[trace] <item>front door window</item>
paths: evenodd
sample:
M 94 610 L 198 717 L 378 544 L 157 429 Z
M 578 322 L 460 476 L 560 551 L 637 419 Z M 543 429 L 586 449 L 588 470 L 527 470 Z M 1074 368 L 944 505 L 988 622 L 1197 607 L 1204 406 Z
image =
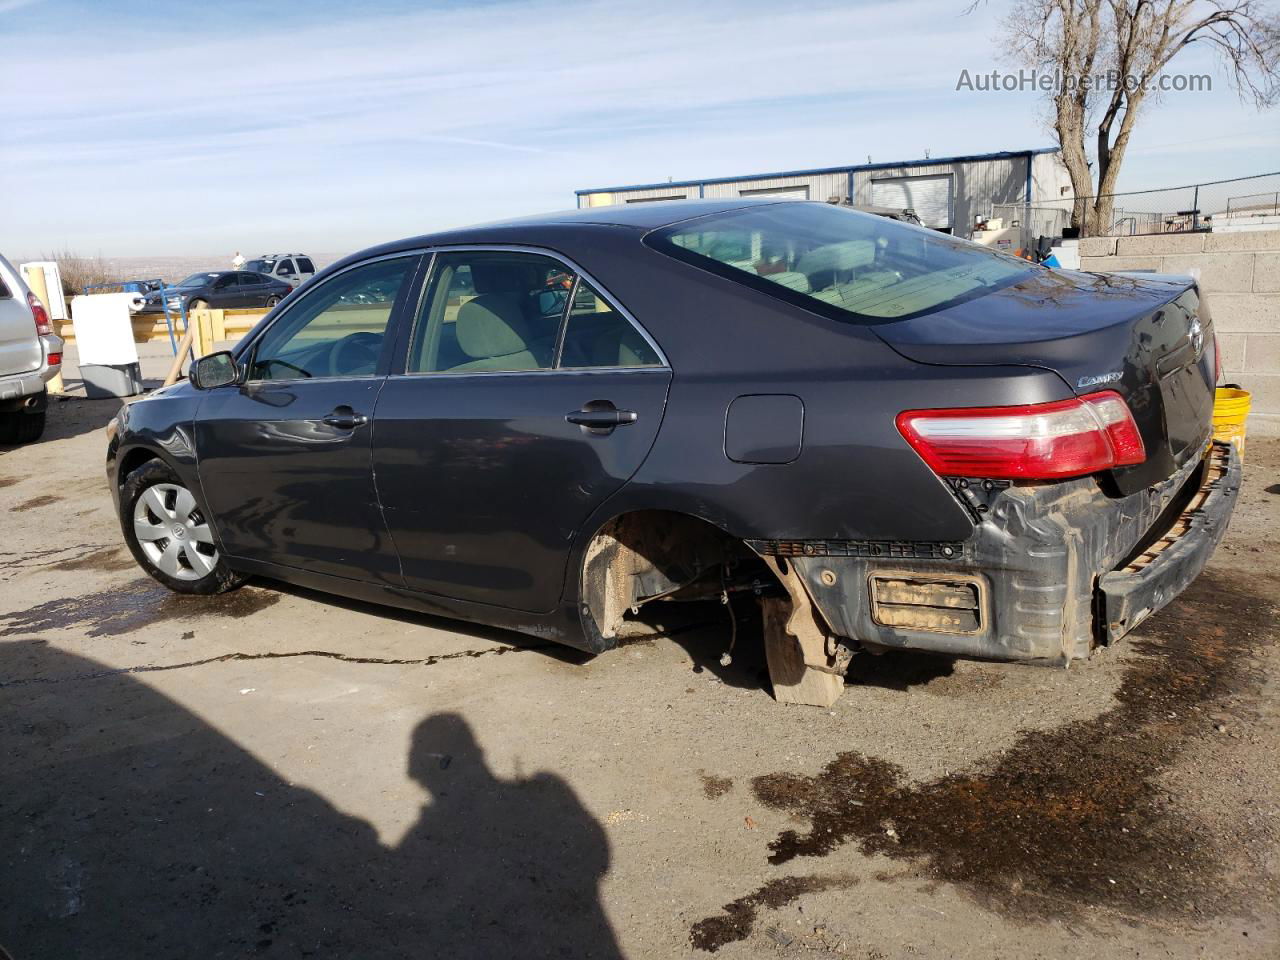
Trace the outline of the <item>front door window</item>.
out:
M 393 308 L 417 258 L 403 257 L 364 264 L 337 275 L 305 295 L 264 334 L 253 352 L 248 379 L 254 381 L 373 376 L 376 371 Z

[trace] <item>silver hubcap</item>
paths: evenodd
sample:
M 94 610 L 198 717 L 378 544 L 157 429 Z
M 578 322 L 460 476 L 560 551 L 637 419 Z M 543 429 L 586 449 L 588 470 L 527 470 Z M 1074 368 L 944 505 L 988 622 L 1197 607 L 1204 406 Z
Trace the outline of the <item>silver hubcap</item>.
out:
M 212 572 L 218 561 L 211 530 L 200 512 L 193 495 L 181 485 L 162 483 L 149 487 L 136 502 L 133 517 L 133 530 L 143 552 L 156 568 L 167 575 L 180 580 L 198 580 Z

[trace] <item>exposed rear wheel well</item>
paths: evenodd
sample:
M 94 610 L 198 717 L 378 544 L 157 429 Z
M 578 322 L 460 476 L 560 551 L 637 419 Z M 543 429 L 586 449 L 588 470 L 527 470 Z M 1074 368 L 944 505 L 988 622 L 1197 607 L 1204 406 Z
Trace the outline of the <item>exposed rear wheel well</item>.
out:
M 672 511 L 646 510 L 623 514 L 610 520 L 593 537 L 586 550 L 581 575 L 580 600 L 584 623 L 598 632 L 602 647 L 614 646 L 626 613 L 648 602 L 688 591 L 699 583 L 718 584 L 728 569 L 744 564 L 758 564 L 758 559 L 743 543 L 705 520 Z

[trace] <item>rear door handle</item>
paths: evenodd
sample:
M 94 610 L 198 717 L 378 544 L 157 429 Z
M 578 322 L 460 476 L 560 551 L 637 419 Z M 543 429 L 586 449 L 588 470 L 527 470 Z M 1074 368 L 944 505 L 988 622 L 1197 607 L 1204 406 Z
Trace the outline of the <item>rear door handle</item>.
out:
M 369 422 L 366 415 L 354 412 L 349 406 L 340 406 L 322 419 L 325 424 L 341 429 L 352 430 Z
M 589 429 L 598 429 L 611 430 L 616 427 L 637 422 L 638 416 L 635 411 L 618 409 L 610 407 L 601 409 L 584 409 L 572 412 L 566 415 L 566 421 Z

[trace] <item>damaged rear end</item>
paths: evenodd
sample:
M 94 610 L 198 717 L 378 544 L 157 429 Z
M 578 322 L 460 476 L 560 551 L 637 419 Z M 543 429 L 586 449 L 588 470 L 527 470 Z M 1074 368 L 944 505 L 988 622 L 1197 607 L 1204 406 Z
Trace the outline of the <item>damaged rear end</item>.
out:
M 1086 657 L 1094 647 L 1119 639 L 1183 590 L 1201 571 L 1226 531 L 1240 481 L 1240 463 L 1233 447 L 1210 442 L 1217 359 L 1211 321 L 1191 279 L 1113 277 L 1038 271 L 1026 280 L 949 310 L 875 327 L 880 338 L 908 360 L 936 366 L 1025 365 L 1054 371 L 1075 395 L 1052 403 L 1001 407 L 930 406 L 904 410 L 897 418 L 898 430 L 973 521 L 969 538 L 944 542 L 878 542 L 827 540 L 758 540 L 749 544 L 778 570 L 793 597 L 800 584 L 812 602 L 814 623 L 827 637 L 844 638 L 854 647 L 922 649 L 963 656 L 1060 662 Z

